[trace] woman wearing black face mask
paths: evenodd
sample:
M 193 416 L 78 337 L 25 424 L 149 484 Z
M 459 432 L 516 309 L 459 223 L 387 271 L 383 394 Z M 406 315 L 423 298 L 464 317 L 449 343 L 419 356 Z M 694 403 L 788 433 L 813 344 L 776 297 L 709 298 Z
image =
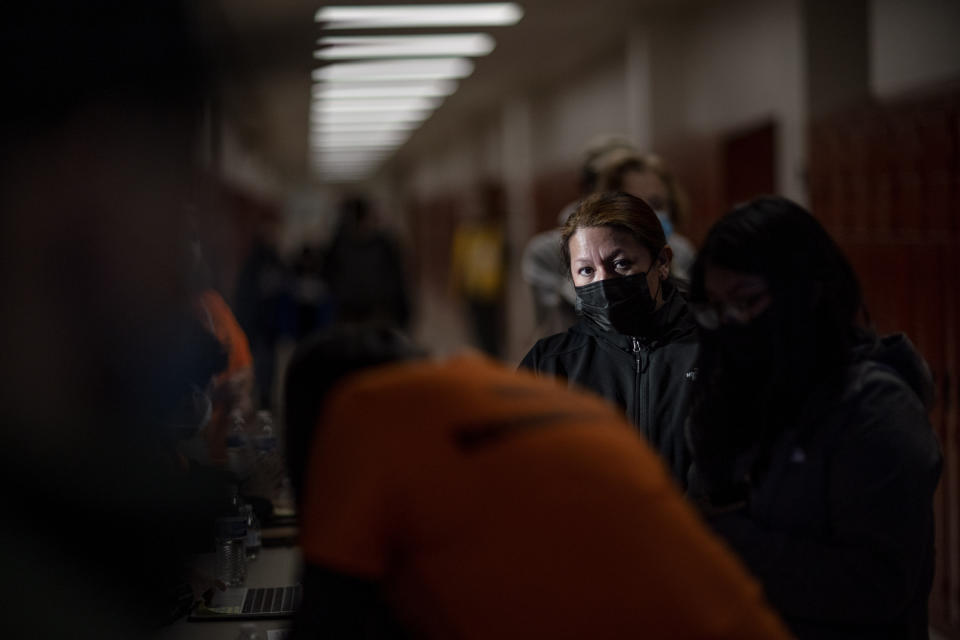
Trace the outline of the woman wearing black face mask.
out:
M 712 524 L 764 584 L 768 597 L 798 638 L 927 638 L 926 610 L 933 577 L 933 496 L 940 474 L 941 452 L 926 415 L 933 392 L 927 365 L 903 335 L 879 338 L 857 325 L 862 303 L 856 275 L 832 239 L 807 211 L 786 199 L 767 197 L 742 205 L 720 220 L 709 233 L 692 271 L 691 303 L 702 330 L 696 387 L 688 430 L 694 458 L 688 492 L 701 506 Z
M 666 462 L 678 483 L 685 484 L 690 460 L 682 431 L 693 383 L 696 352 L 695 325 L 677 283 L 669 277 L 672 252 L 665 240 L 663 228 L 654 211 L 642 200 L 624 193 L 609 192 L 592 195 L 583 200 L 564 225 L 560 250 L 570 271 L 577 294 L 576 305 L 581 320 L 567 331 L 538 341 L 520 364 L 540 374 L 562 376 L 573 386 L 587 387 L 619 405 Z

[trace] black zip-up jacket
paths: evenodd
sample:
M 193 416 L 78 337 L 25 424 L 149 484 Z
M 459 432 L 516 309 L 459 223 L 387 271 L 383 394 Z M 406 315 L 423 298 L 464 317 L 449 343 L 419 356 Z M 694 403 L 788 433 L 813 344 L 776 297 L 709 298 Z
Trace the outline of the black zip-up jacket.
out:
M 695 374 L 694 368 L 697 354 L 696 328 L 686 303 L 679 290 L 674 287 L 654 317 L 655 335 L 635 337 L 604 331 L 584 317 L 566 332 L 538 340 L 519 365 L 542 375 L 553 375 L 567 379 L 570 385 L 590 389 L 623 408 L 627 416 L 662 458 L 679 484 L 685 486 L 691 459 L 684 439 L 684 423 L 688 413 Z
M 748 500 L 741 508 L 708 517 L 711 524 L 762 582 L 769 600 L 799 639 L 917 640 L 927 638 L 927 602 L 934 574 L 934 534 L 933 497 L 940 475 L 943 456 L 926 414 L 932 399 L 932 381 L 928 367 L 903 334 L 876 340 L 864 341 L 856 350 L 856 361 L 847 369 L 842 393 L 826 394 L 816 390 L 799 412 L 796 426 L 785 430 L 771 447 L 765 473 L 750 480 Z M 702 498 L 703 480 L 693 465 L 689 492 L 696 499 Z M 736 460 L 738 468 L 750 468 L 757 452 L 751 450 Z

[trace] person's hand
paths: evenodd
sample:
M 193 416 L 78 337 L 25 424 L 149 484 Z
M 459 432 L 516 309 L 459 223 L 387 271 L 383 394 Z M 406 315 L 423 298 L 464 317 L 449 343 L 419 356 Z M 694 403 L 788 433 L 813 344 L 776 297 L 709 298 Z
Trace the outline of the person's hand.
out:
M 188 582 L 191 588 L 193 594 L 193 598 L 195 603 L 203 602 L 205 605 L 209 605 L 216 590 L 225 591 L 226 585 L 224 582 L 195 569 L 190 569 L 188 573 Z

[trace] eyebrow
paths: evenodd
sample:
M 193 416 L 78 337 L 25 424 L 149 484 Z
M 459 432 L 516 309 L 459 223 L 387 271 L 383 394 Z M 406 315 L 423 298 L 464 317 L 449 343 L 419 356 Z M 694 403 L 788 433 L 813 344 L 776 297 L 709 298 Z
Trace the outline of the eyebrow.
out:
M 614 251 L 607 255 L 603 257 L 603 260 L 609 260 L 620 256 L 624 254 L 624 250 L 618 247 Z

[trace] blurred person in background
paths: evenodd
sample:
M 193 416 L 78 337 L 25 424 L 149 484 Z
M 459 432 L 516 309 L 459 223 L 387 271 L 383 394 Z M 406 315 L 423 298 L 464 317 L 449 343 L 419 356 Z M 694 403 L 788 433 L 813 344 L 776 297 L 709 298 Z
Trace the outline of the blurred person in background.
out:
M 355 195 L 344 200 L 341 205 L 338 226 L 323 262 L 323 277 L 329 287 L 332 300 L 334 322 L 369 323 L 405 329 L 410 323 L 410 304 L 402 255 L 398 240 L 379 223 L 369 201 Z
M 238 275 L 233 299 L 236 318 L 248 338 L 254 364 L 256 407 L 272 409 L 278 344 L 284 336 L 295 334 L 296 310 L 293 294 L 294 282 L 292 272 L 281 259 L 277 249 L 277 237 L 280 224 L 279 214 L 271 205 L 260 202 L 248 195 L 243 198 L 243 206 L 250 209 L 255 217 L 253 242 Z
M 617 411 L 598 398 L 528 374 L 515 372 L 475 353 L 432 362 L 399 333 L 342 326 L 303 343 L 290 362 L 285 385 L 290 472 L 301 503 L 304 596 L 293 638 L 362 637 L 486 638 L 786 638 L 785 629 L 764 603 L 760 588 L 706 530 L 671 482 L 655 455 Z
M 323 278 L 323 269 L 324 251 L 319 247 L 304 243 L 293 265 L 293 270 L 295 279 L 294 294 L 297 309 L 296 336 L 298 340 L 314 333 L 333 322 L 333 309 L 328 287 Z
M 505 332 L 503 312 L 504 301 L 507 251 L 502 220 L 502 210 L 499 191 L 492 187 L 483 187 L 464 201 L 460 220 L 454 232 L 451 251 L 450 282 L 455 296 L 463 302 L 470 320 L 475 345 L 492 357 L 500 357 L 503 346 L 503 337 Z
M 562 233 L 560 229 L 575 209 L 579 201 L 575 201 L 566 205 L 557 216 L 557 227 L 534 235 L 524 248 L 521 265 L 521 271 L 524 281 L 530 286 L 534 304 L 536 326 L 533 339 L 539 339 L 565 330 L 576 322 L 575 302 L 576 298 L 568 267 L 564 264 L 560 250 Z M 580 193 L 583 198 L 597 191 L 598 178 L 597 167 L 604 164 L 605 155 L 624 151 L 633 152 L 633 145 L 620 135 L 602 135 L 594 138 L 586 147 L 580 169 Z
M 202 324 L 217 340 L 226 356 L 226 364 L 213 379 L 211 392 L 212 402 L 210 422 L 203 439 L 206 446 L 206 460 L 211 464 L 222 466 L 227 463 L 226 445 L 230 416 L 238 413 L 246 419 L 252 416 L 254 382 L 253 361 L 247 338 L 227 303 L 216 289 L 206 288 L 198 295 L 197 308 Z
M 5 632 L 12 637 L 142 638 L 175 611 L 184 555 L 208 514 L 208 493 L 181 473 L 171 435 L 182 400 L 207 386 L 218 347 L 197 321 L 184 244 L 189 235 L 184 204 L 190 195 L 203 95 L 210 71 L 182 5 L 171 1 L 77 3 L 56 1 L 47 3 L 15 3 L 7 7 L 0 29 L 0 66 L 5 84 L 0 152 L 0 289 L 5 305 L 0 324 L 0 422 L 4 427 L 0 458 L 4 513 L 0 530 L 0 562 L 4 576 Z
M 626 149 L 617 149 L 599 159 L 596 168 L 599 175 L 597 182 L 599 191 L 622 191 L 643 199 L 654 209 L 663 226 L 666 239 L 673 252 L 671 271 L 674 277 L 685 282 L 689 280 L 689 272 L 695 258 L 695 250 L 691 241 L 676 230 L 685 223 L 688 215 L 688 200 L 673 175 L 666 167 L 660 157 L 654 154 L 642 154 Z
M 932 381 L 927 365 L 902 334 L 880 338 L 859 326 L 857 317 L 862 309 L 859 284 L 849 263 L 821 225 L 802 207 L 782 197 L 763 197 L 736 208 L 712 227 L 693 268 L 691 298 L 702 333 L 694 404 L 689 427 L 694 459 L 689 490 L 713 525 L 764 584 L 768 596 L 798 638 L 926 639 L 928 601 L 934 570 L 933 496 L 941 471 L 941 452 L 926 415 L 932 399 Z
M 589 388 L 620 408 L 665 461 L 678 484 L 685 485 L 690 460 L 683 429 L 690 401 L 697 347 L 694 321 L 683 294 L 669 273 L 672 253 L 655 212 L 642 200 L 626 193 L 602 192 L 585 198 L 563 226 L 561 251 L 575 287 L 579 322 L 565 332 L 539 340 L 519 364 L 541 375 L 558 376 L 567 380 L 570 385 Z
M 229 305 L 214 284 L 213 270 L 208 263 L 205 248 L 199 236 L 198 211 L 192 208 L 189 220 L 193 237 L 189 245 L 192 268 L 190 286 L 196 289 L 194 312 L 201 326 L 216 340 L 225 359 L 212 375 L 208 392 L 210 412 L 204 427 L 180 444 L 180 449 L 190 458 L 199 463 L 224 468 L 227 462 L 226 442 L 231 416 L 236 413 L 248 419 L 253 413 L 254 389 L 254 371 L 252 355 L 246 335 L 236 319 Z

